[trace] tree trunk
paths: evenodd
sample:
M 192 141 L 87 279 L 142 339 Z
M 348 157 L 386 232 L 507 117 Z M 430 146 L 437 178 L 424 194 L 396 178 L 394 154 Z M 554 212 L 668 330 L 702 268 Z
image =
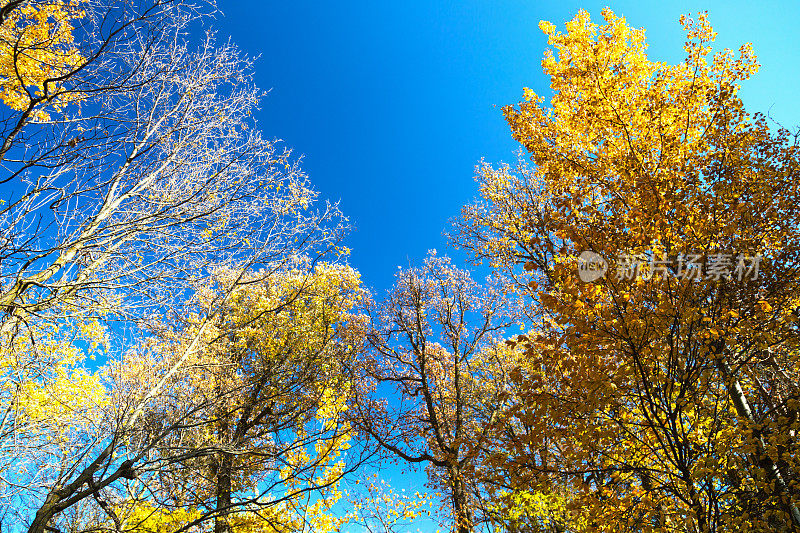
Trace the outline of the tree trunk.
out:
M 214 524 L 214 533 L 230 533 L 231 529 L 227 522 L 227 517 L 230 511 L 232 495 L 232 455 L 222 451 L 218 454 L 215 467 L 216 495 L 216 514 Z M 218 413 L 219 426 L 217 432 L 219 444 L 224 446 L 229 445 L 230 414 L 221 410 Z
M 214 533 L 228 533 L 232 530 L 226 521 L 227 514 L 231 504 L 232 482 L 231 476 L 232 464 L 232 456 L 226 453 L 222 453 L 217 469 L 216 484 L 216 509 L 218 514 L 215 520 Z
M 472 517 L 470 512 L 465 488 L 461 472 L 458 466 L 450 466 L 450 478 L 452 489 L 452 494 L 454 517 L 456 524 L 456 533 L 471 533 L 473 529 Z

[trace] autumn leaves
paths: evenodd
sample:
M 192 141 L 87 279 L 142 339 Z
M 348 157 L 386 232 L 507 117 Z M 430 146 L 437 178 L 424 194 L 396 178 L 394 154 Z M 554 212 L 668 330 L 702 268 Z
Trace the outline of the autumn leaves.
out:
M 388 460 L 424 466 L 448 527 L 455 531 L 603 531 L 658 532 L 796 531 L 800 526 L 798 286 L 798 155 L 794 136 L 745 111 L 737 87 L 759 68 L 750 46 L 711 55 L 714 33 L 705 15 L 683 19 L 686 60 L 674 66 L 648 59 L 644 34 L 607 9 L 599 25 L 582 11 L 560 33 L 553 23 L 540 24 L 550 43 L 542 64 L 553 93 L 549 101 L 526 88 L 520 105 L 503 108 L 513 136 L 528 152 L 516 165 L 478 166 L 479 201 L 465 208 L 454 240 L 492 270 L 484 283 L 446 257 L 432 253 L 418 266 L 400 270 L 386 298 L 371 296 L 343 256 L 344 221 L 335 206 L 314 210 L 317 194 L 290 155 L 252 130 L 251 114 L 261 93 L 250 83 L 249 64 L 231 45 L 217 46 L 210 36 L 193 53 L 182 37 L 189 23 L 202 15 L 190 4 L 130 1 L 122 12 L 113 2 L 5 3 L 0 38 L 3 156 L 14 193 L 0 208 L 3 238 L 0 422 L 0 497 L 22 531 L 228 532 L 341 531 L 353 525 L 380 531 L 401 531 L 432 508 L 435 496 L 419 493 L 411 497 L 352 478 L 370 476 Z M 759 257 L 758 274 L 731 283 L 723 276 L 579 276 L 580 257 L 603 269 L 645 272 L 647 267 L 630 261 L 650 253 L 669 258 Z
M 535 329 L 515 344 L 526 351 L 524 378 L 517 397 L 516 422 L 511 421 L 503 447 L 515 451 L 498 462 L 498 479 L 514 479 L 521 495 L 567 491 L 571 517 L 563 527 L 596 531 L 766 531 L 797 529 L 798 475 L 796 433 L 798 421 L 793 405 L 798 374 L 796 277 L 797 211 L 796 147 L 787 131 L 770 129 L 763 117 L 746 115 L 737 94 L 738 85 L 759 67 L 749 46 L 709 56 L 714 35 L 705 15 L 682 19 L 687 35 L 685 63 L 672 66 L 648 60 L 643 35 L 607 9 L 599 26 L 581 12 L 560 34 L 551 23 L 541 25 L 556 53 L 546 53 L 543 65 L 554 93 L 549 107 L 528 89 L 520 106 L 504 108 L 515 138 L 525 146 L 535 167 L 480 167 L 482 202 L 467 210 L 467 242 L 478 255 L 497 262 L 514 277 L 527 298 Z M 588 249 L 611 261 L 625 253 L 687 254 L 700 249 L 703 259 L 722 253 L 765 254 L 760 276 L 737 283 L 714 277 L 698 283 L 669 276 L 622 278 L 607 275 L 588 285 L 577 278 L 578 255 Z M 523 261 L 529 274 L 513 269 Z

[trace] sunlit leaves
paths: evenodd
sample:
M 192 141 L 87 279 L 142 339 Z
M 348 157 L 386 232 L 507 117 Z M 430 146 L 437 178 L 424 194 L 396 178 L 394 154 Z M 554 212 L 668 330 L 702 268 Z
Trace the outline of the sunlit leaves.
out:
M 152 408 L 172 420 L 192 415 L 181 423 L 186 429 L 175 433 L 174 446 L 192 450 L 181 466 L 160 473 L 159 484 L 174 506 L 210 510 L 217 526 L 236 531 L 275 531 L 304 526 L 316 531 L 335 531 L 347 518 L 331 511 L 342 495 L 339 485 L 348 468 L 347 451 L 351 446 L 352 431 L 346 419 L 351 386 L 342 369 L 361 342 L 363 321 L 358 308 L 364 296 L 358 273 L 348 266 L 297 259 L 289 268 L 257 271 L 241 276 L 239 272 L 223 268 L 198 283 L 198 291 L 185 315 L 185 327 L 173 330 L 168 324 L 154 325 L 160 339 L 152 341 L 153 361 L 162 361 L 166 370 L 200 335 L 201 341 L 179 372 L 173 374 L 169 392 L 178 396 Z M 228 294 L 217 316 L 209 323 L 202 318 L 204 310 L 217 301 L 220 294 Z M 164 461 L 169 461 L 170 448 L 164 447 Z
M 25 2 L 12 9 L 0 27 L 0 100 L 13 109 L 23 111 L 42 99 L 57 108 L 75 98 L 75 94 L 69 95 L 61 92 L 60 79 L 84 61 L 74 42 L 72 20 L 85 16 L 79 2 Z M 47 119 L 47 111 L 40 111 L 39 118 Z
M 750 45 L 712 55 L 714 34 L 705 14 L 680 19 L 686 32 L 685 61 L 674 66 L 648 59 L 644 34 L 607 9 L 598 25 L 582 10 L 560 33 L 554 24 L 542 22 L 550 47 L 541 63 L 554 95 L 548 102 L 527 88 L 521 104 L 503 109 L 515 139 L 523 144 L 533 164 L 477 168 L 482 201 L 466 209 L 461 241 L 517 281 L 517 290 L 528 297 L 527 314 L 534 322 L 534 331 L 511 343 L 526 352 L 500 444 L 492 463 L 513 494 L 553 490 L 570 495 L 565 505 L 590 519 L 575 529 L 598 531 L 770 530 L 782 523 L 798 497 L 795 431 L 797 412 L 787 405 L 797 394 L 797 251 L 800 247 L 796 147 L 788 130 L 771 129 L 764 117 L 747 115 L 738 96 L 738 84 L 759 69 Z M 705 266 L 721 253 L 764 254 L 758 278 L 707 276 L 687 280 L 672 266 L 655 273 L 650 267 L 629 278 L 618 275 L 625 254 L 673 260 L 696 253 Z M 578 255 L 588 249 L 608 261 L 607 275 L 590 284 L 578 279 Z

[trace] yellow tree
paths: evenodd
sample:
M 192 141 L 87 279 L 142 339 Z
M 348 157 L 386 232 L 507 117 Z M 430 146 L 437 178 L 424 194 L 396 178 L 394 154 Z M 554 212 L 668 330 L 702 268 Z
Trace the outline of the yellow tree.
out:
M 17 111 L 34 110 L 38 105 L 39 118 L 49 118 L 42 108 L 48 105 L 60 106 L 77 96 L 61 91 L 60 80 L 78 67 L 85 59 L 81 54 L 74 42 L 72 21 L 86 16 L 78 3 L 60 2 L 38 2 L 17 0 L 3 2 L 0 16 L 0 100 Z
M 56 472 L 65 463 L 77 460 L 84 448 L 75 444 L 84 440 L 101 438 L 106 426 L 104 419 L 110 401 L 101 374 L 87 370 L 87 361 L 107 355 L 107 337 L 105 329 L 99 321 L 64 318 L 58 324 L 27 321 L 17 330 L 0 336 L 0 403 L 2 410 L 0 417 L 0 476 L 16 483 L 7 483 L 0 490 L 4 511 L 1 519 L 8 525 L 23 521 L 25 496 L 31 485 L 49 485 L 55 482 Z
M 170 436 L 160 441 L 151 462 L 138 468 L 138 498 L 129 499 L 116 514 L 117 520 L 136 530 L 190 531 L 212 522 L 214 532 L 240 531 L 273 532 L 303 530 L 332 531 L 342 523 L 330 510 L 340 497 L 339 481 L 354 465 L 342 455 L 350 446 L 351 429 L 345 419 L 350 387 L 341 368 L 362 343 L 364 320 L 356 311 L 363 297 L 358 274 L 350 267 L 324 263 L 311 267 L 303 260 L 291 268 L 267 274 L 258 271 L 243 278 L 237 271 L 221 270 L 205 285 L 201 285 L 194 305 L 206 308 L 219 292 L 236 285 L 214 322 L 203 328 L 201 345 L 170 382 L 172 400 L 150 410 L 149 415 L 173 421 Z M 182 328 L 165 327 L 153 349 L 163 353 L 155 359 L 169 361 L 182 354 L 202 326 L 199 316 L 187 312 L 187 324 Z
M 528 298 L 527 312 L 535 327 L 515 342 L 528 356 L 518 368 L 513 403 L 502 420 L 502 447 L 486 465 L 526 494 L 567 482 L 571 488 L 572 529 L 595 531 L 796 531 L 800 526 L 800 485 L 798 455 L 800 353 L 798 349 L 798 253 L 800 249 L 798 155 L 794 135 L 746 112 L 738 95 L 739 84 L 759 67 L 749 45 L 710 54 L 715 36 L 705 14 L 680 19 L 686 31 L 685 60 L 675 66 L 648 59 L 644 34 L 607 9 L 598 25 L 582 10 L 560 33 L 551 22 L 540 23 L 552 47 L 541 62 L 554 94 L 548 103 L 528 88 L 520 105 L 503 108 L 514 137 L 527 149 L 532 165 L 478 167 L 481 201 L 465 210 L 460 241 L 517 280 L 516 290 Z

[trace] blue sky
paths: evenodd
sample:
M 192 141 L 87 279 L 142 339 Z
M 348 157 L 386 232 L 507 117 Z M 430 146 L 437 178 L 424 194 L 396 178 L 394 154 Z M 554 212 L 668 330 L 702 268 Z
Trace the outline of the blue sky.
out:
M 281 138 L 304 158 L 304 167 L 325 198 L 338 201 L 355 228 L 346 243 L 352 248 L 351 264 L 361 271 L 365 283 L 380 295 L 390 286 L 397 267 L 419 262 L 429 248 L 451 253 L 442 234 L 453 217 L 477 194 L 472 169 L 482 157 L 491 162 L 514 161 L 517 148 L 502 117 L 501 106 L 519 102 L 525 85 L 546 96 L 548 83 L 539 66 L 547 42 L 537 25 L 544 18 L 560 27 L 583 7 L 597 20 L 606 4 L 634 26 L 646 28 L 650 58 L 676 63 L 682 60 L 683 33 L 678 21 L 680 14 L 708 10 L 720 47 L 737 48 L 744 42 L 752 42 L 762 67 L 758 75 L 743 86 L 742 95 L 749 110 L 768 112 L 787 127 L 800 126 L 796 102 L 800 40 L 794 35 L 800 24 L 800 8 L 792 2 L 695 1 L 667 2 L 472 1 L 340 2 L 218 0 L 224 15 L 217 24 L 223 37 L 230 35 L 249 55 L 261 55 L 256 64 L 258 85 L 271 91 L 258 118 L 266 135 Z M 399 491 L 403 486 L 397 468 L 385 472 Z M 405 477 L 409 487 L 424 480 L 421 476 Z

